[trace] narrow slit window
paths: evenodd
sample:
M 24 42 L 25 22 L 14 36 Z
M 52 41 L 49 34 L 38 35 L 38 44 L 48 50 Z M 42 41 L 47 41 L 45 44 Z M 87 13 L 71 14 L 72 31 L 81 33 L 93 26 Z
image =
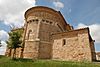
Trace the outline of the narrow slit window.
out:
M 66 45 L 66 39 L 63 39 L 63 46 Z

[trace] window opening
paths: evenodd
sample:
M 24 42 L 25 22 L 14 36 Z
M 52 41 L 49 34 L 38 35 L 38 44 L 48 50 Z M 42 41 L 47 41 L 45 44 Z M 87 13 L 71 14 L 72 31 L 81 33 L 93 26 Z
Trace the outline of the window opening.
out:
M 63 39 L 63 46 L 66 45 L 66 39 Z

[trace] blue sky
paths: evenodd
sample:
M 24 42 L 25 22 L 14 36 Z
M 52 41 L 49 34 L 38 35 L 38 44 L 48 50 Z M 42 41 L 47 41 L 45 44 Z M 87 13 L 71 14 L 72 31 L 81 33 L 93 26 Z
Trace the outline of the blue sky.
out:
M 90 24 L 97 23 L 99 23 L 100 21 L 99 19 L 100 15 L 100 0 L 59 0 L 64 4 L 64 8 L 63 8 L 60 10 L 64 16 L 67 21 L 71 23 L 70 24 L 74 25 L 75 26 L 79 25 L 77 24 L 81 22 L 82 23 L 84 23 L 88 25 Z M 38 0 L 36 4 L 39 5 L 48 6 L 54 8 L 54 7 L 53 3 L 48 0 Z
M 8 26 L 20 27 L 23 26 L 24 22 L 24 12 L 29 8 L 37 5 L 42 6 L 47 6 L 52 8 L 58 11 L 62 11 L 61 12 L 63 15 L 66 21 L 70 24 L 76 29 L 77 28 L 88 27 L 90 28 L 90 32 L 92 37 L 95 41 L 95 45 L 96 51 L 100 51 L 100 37 L 99 39 L 100 35 L 100 0 L 8 0 L 10 1 L 4 0 L 0 0 L 0 30 L 2 33 L 2 34 L 11 30 L 11 27 Z M 1 36 L 1 41 L 3 37 Z M 7 39 L 3 40 L 5 39 L 2 40 L 4 41 Z M 13 8 L 14 7 L 16 8 Z M 1 32 L 0 34 L 1 35 Z
M 65 18 L 67 22 L 73 26 L 74 26 L 75 29 L 80 23 L 84 24 L 84 25 L 89 27 L 89 26 L 93 25 L 91 26 L 96 25 L 100 25 L 100 0 L 58 0 L 64 4 L 64 7 L 60 9 L 61 12 Z M 40 5 L 47 6 L 48 6 L 55 9 L 54 5 L 53 5 L 52 1 L 46 0 L 38 0 L 36 4 L 42 6 Z M 95 45 L 96 51 L 100 51 L 100 43 L 96 42 L 95 41 Z M 98 31 L 99 33 L 100 31 L 100 30 Z M 96 33 L 98 32 L 93 32 Z M 82 27 L 84 27 L 83 25 Z M 96 34 L 95 36 L 97 36 Z

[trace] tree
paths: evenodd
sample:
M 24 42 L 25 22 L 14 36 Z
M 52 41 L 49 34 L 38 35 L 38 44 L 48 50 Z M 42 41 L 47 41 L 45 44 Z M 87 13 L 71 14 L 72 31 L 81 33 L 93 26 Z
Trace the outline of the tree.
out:
M 22 31 L 20 30 L 13 30 L 13 31 L 9 33 L 10 38 L 9 39 L 7 42 L 8 45 L 7 46 L 8 48 L 13 49 L 14 49 L 14 50 L 13 54 L 12 59 L 16 58 L 16 48 L 22 47 L 21 46 L 22 40 L 21 39 L 22 35 Z M 11 55 L 11 54 L 10 53 L 10 55 Z

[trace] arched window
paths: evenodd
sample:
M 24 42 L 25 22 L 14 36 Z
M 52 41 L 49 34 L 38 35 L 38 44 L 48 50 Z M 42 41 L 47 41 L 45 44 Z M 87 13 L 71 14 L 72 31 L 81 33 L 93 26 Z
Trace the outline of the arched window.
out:
M 63 38 L 62 43 L 63 46 L 66 45 L 66 39 L 64 39 Z
M 30 35 L 32 32 L 32 30 L 29 30 L 28 33 L 28 40 L 30 36 Z

